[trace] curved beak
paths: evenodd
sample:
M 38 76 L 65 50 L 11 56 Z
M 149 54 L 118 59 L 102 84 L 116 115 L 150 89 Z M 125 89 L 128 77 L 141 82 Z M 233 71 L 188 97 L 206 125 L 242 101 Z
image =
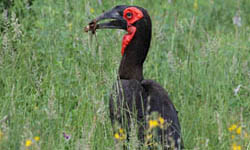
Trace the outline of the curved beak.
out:
M 127 25 L 126 20 L 123 19 L 123 18 L 116 9 L 112 9 L 111 11 L 105 12 L 95 19 L 93 20 L 97 22 L 98 22 L 102 20 L 111 19 L 112 19 L 111 21 L 104 23 L 97 24 L 97 29 L 122 29 L 126 30 L 127 29 Z
M 112 10 L 105 12 L 96 18 L 91 21 L 85 29 L 86 32 L 91 31 L 93 32 L 91 33 L 95 33 L 95 30 L 98 29 L 122 29 L 127 30 L 127 23 L 125 19 L 124 20 L 122 16 L 119 12 L 119 9 L 115 8 L 112 9 Z M 97 23 L 103 20 L 107 20 L 110 19 L 110 21 L 109 22 L 99 23 Z

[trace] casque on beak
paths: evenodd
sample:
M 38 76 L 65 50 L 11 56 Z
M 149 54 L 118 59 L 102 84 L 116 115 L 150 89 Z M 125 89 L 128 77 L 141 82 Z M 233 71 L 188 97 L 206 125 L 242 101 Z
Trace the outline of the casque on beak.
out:
M 122 14 L 120 14 L 118 9 L 117 8 L 113 8 L 112 10 L 105 12 L 98 17 L 92 20 L 85 28 L 85 32 L 92 31 L 93 35 L 94 34 L 96 29 L 122 29 L 127 30 L 127 23 L 125 19 L 123 18 Z M 98 23 L 98 22 L 104 20 L 108 20 L 106 19 L 111 19 L 111 21 L 102 23 Z

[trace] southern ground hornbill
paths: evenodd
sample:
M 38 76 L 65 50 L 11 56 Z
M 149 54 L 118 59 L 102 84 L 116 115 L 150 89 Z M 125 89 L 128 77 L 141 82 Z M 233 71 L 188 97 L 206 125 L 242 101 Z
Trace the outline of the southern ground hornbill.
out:
M 122 59 L 120 63 L 118 80 L 114 86 L 110 99 L 110 105 L 109 103 L 111 121 L 113 126 L 118 122 L 123 129 L 124 127 L 128 133 L 133 117 L 136 121 L 138 126 L 138 137 L 142 143 L 146 143 L 146 136 L 151 129 L 155 127 L 157 136 L 156 140 L 160 141 L 161 146 L 165 149 L 182 149 L 183 145 L 181 139 L 181 130 L 176 110 L 168 96 L 167 92 L 157 83 L 151 80 L 145 80 L 143 76 L 143 64 L 149 50 L 151 38 L 151 21 L 150 17 L 145 9 L 137 6 L 131 6 L 121 5 L 115 7 L 111 10 L 104 13 L 89 23 L 89 24 L 85 29 L 86 32 L 91 30 L 94 34 L 96 29 L 122 29 L 127 31 L 123 38 L 121 51 Z M 156 113 L 159 117 L 155 120 L 151 118 L 151 115 Z M 109 22 L 99 23 L 98 22 L 107 19 L 111 19 Z M 129 140 L 129 135 L 127 135 L 127 139 Z

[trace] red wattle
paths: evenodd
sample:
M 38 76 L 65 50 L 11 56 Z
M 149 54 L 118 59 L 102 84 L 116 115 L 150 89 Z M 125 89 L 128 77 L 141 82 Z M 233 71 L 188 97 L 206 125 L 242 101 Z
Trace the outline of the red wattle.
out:
M 125 50 L 125 49 L 129 43 L 130 43 L 133 38 L 136 31 L 136 27 L 130 25 L 129 27 L 128 25 L 127 31 L 128 33 L 123 36 L 122 45 L 121 53 L 123 57 Z

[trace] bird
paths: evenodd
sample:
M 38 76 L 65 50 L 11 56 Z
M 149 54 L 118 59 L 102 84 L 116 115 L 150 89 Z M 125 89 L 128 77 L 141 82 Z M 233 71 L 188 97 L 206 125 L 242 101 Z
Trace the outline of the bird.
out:
M 121 50 L 122 57 L 120 63 L 117 80 L 113 86 L 109 102 L 110 118 L 113 126 L 118 123 L 119 125 L 128 131 L 130 131 L 131 125 L 135 121 L 138 126 L 138 139 L 144 144 L 146 140 L 145 138 L 147 130 L 150 130 L 150 126 L 148 117 L 155 113 L 160 116 L 156 125 L 160 124 L 159 121 L 167 124 L 165 128 L 158 126 L 157 129 L 157 138 L 161 143 L 163 150 L 178 149 L 182 149 L 184 148 L 181 136 L 181 128 L 178 117 L 178 114 L 174 105 L 170 99 L 165 89 L 158 83 L 153 80 L 148 79 L 144 79 L 143 72 L 143 65 L 148 53 L 150 46 L 152 31 L 152 26 L 151 19 L 147 10 L 139 6 L 119 5 L 114 7 L 110 10 L 106 11 L 96 18 L 91 21 L 85 29 L 86 32 L 91 31 L 95 33 L 97 29 L 118 29 L 125 30 L 127 33 L 123 36 Z M 127 140 L 129 140 L 129 133 L 127 133 Z M 99 22 L 104 20 L 109 20 L 101 23 Z

